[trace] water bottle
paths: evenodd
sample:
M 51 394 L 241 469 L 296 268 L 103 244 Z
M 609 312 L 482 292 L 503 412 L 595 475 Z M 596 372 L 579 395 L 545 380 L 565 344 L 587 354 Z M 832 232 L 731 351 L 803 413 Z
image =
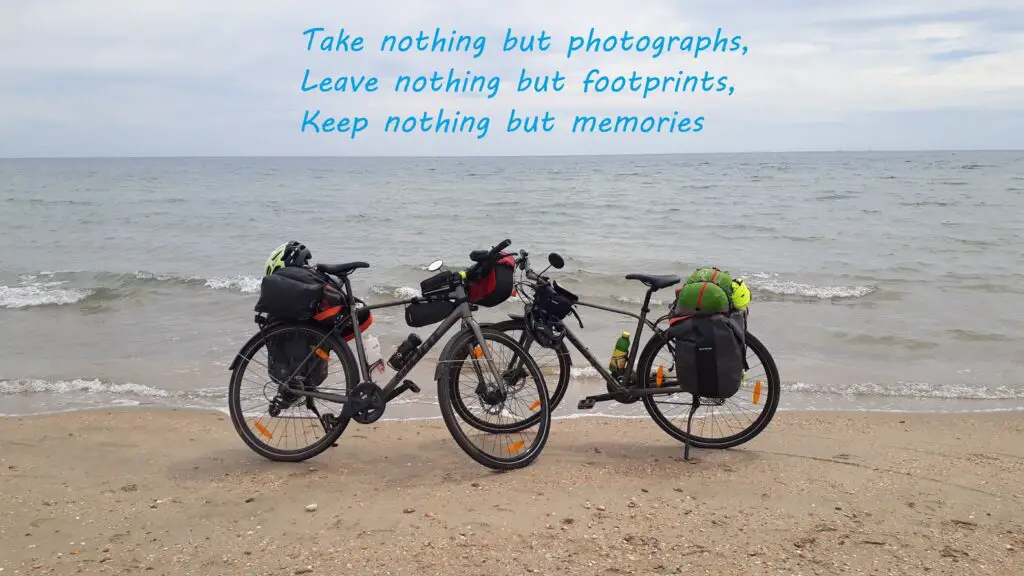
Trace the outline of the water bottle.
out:
M 630 336 L 629 332 L 624 331 L 616 342 L 609 364 L 609 370 L 613 376 L 619 376 L 626 366 L 626 361 L 630 346 Z
M 385 365 L 381 353 L 381 346 L 378 338 L 374 335 L 364 335 L 365 352 L 370 375 L 383 375 L 385 371 Z

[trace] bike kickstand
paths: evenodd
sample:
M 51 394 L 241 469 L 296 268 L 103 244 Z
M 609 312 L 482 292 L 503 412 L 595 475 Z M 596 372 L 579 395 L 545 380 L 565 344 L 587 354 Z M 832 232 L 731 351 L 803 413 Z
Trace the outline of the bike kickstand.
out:
M 689 461 L 689 454 L 691 442 L 691 426 L 693 417 L 700 405 L 699 396 L 694 393 L 687 422 L 686 438 L 684 444 L 684 461 Z

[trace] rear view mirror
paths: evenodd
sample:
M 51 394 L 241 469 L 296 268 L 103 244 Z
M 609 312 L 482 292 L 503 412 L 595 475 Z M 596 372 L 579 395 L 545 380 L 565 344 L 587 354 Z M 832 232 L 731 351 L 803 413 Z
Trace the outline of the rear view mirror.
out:
M 427 270 L 432 272 L 440 269 L 443 264 L 443 260 L 439 259 L 429 264 Z
M 549 254 L 548 260 L 550 265 L 556 269 L 560 269 L 564 267 L 564 259 L 558 254 L 553 252 Z

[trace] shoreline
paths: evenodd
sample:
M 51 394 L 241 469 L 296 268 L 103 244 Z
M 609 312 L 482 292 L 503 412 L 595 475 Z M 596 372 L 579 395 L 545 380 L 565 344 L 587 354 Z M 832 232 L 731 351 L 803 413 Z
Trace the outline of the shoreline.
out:
M 555 420 L 546 449 L 530 468 L 498 474 L 476 464 L 459 449 L 439 421 L 382 421 L 366 426 L 351 424 L 335 448 L 299 464 L 266 461 L 245 447 L 226 415 L 212 410 L 124 407 L 0 419 L 0 545 L 3 574 L 51 573 L 216 574 L 442 574 L 448 575 L 741 573 L 746 574 L 1015 574 L 1024 557 L 1024 417 L 1014 413 L 966 415 L 844 412 L 781 412 L 757 438 L 732 450 L 692 450 L 690 462 L 681 461 L 682 446 L 652 424 L 598 416 Z
M 948 415 L 975 415 L 1024 413 L 1024 405 L 1009 407 L 997 408 L 934 410 L 930 409 L 912 410 L 873 408 L 854 409 L 838 408 L 787 408 L 780 406 L 776 409 L 776 415 L 782 413 L 806 416 L 820 414 L 831 414 L 847 416 L 862 414 Z M 227 407 L 220 408 L 203 406 L 142 404 L 136 405 L 90 406 L 20 414 L 0 413 L 0 420 L 54 416 L 84 412 L 152 411 L 156 412 L 179 411 L 228 415 Z M 605 418 L 619 420 L 650 420 L 650 416 L 645 412 L 641 414 L 609 414 L 591 410 L 581 410 L 568 414 L 564 413 L 563 405 L 558 407 L 556 414 L 552 414 L 552 420 L 569 420 L 589 418 Z M 386 410 L 380 422 L 414 422 L 442 420 L 441 415 L 406 417 L 401 418 L 389 417 Z M 962 399 L 951 402 L 964 402 Z

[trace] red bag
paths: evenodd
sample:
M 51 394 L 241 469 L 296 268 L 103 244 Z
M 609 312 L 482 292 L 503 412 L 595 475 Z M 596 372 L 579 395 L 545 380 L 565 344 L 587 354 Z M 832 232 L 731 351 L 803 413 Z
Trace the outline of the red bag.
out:
M 502 252 L 503 257 L 495 263 L 484 277 L 478 280 L 471 281 L 469 287 L 469 300 L 474 304 L 486 307 L 493 307 L 509 299 L 514 294 L 514 280 L 515 256 Z

